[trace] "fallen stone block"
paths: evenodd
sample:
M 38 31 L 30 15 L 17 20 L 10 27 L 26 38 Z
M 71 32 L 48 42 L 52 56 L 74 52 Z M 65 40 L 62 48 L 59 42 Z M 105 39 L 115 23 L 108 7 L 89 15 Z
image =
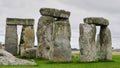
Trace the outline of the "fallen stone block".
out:
M 31 62 L 27 60 L 19 59 L 14 56 L 8 52 L 2 49 L 0 49 L 0 65 L 36 65 L 36 63 L 35 62 Z

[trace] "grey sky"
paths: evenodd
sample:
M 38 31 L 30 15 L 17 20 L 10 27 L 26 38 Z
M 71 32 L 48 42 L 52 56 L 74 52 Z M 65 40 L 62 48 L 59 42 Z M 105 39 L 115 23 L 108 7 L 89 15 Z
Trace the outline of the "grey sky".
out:
M 0 33 L 0 41 L 4 42 L 5 30 L 6 17 L 10 17 L 15 18 L 13 17 L 22 18 L 34 18 L 35 20 L 35 29 L 36 29 L 39 17 L 40 17 L 39 9 L 43 7 L 54 8 L 67 10 L 71 12 L 70 21 L 72 31 L 72 35 L 71 42 L 72 47 L 79 47 L 78 43 L 79 33 L 79 24 L 82 23 L 83 23 L 83 18 L 88 17 L 103 17 L 109 20 L 110 24 L 109 27 L 111 30 L 113 42 L 113 46 L 116 48 L 120 48 L 120 41 L 119 43 L 120 37 L 120 19 L 119 21 L 120 15 L 120 0 L 0 0 L 0 28 L 1 26 Z

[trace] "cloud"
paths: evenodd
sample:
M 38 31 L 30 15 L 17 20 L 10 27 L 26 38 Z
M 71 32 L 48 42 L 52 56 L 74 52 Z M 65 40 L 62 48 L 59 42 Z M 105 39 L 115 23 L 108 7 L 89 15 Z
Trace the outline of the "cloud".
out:
M 60 2 L 70 5 L 74 5 L 73 6 L 86 10 L 93 11 L 101 12 L 100 11 L 102 12 L 111 13 L 117 14 L 115 13 L 120 13 L 120 9 L 117 8 L 120 6 L 119 2 L 120 4 L 120 0 L 74 0 L 76 1 L 72 0 L 73 1 L 65 0 L 61 0 Z
M 112 39 L 113 43 L 112 44 L 115 49 L 120 49 L 120 42 L 119 41 L 120 37 L 116 38 L 114 38 Z

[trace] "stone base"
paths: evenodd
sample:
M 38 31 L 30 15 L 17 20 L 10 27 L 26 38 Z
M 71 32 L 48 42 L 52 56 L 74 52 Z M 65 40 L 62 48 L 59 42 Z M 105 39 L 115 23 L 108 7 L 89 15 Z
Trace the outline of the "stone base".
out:
M 38 49 L 34 48 L 28 48 L 24 50 L 21 52 L 21 57 L 30 58 L 36 58 L 36 50 Z

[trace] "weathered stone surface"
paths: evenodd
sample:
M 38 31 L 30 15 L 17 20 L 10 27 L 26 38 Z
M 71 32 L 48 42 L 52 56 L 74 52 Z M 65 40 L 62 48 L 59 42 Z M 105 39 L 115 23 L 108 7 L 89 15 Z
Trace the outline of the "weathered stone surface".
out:
M 53 62 L 66 62 L 71 61 L 72 54 L 71 53 L 71 48 L 70 44 L 71 32 L 70 25 L 68 19 L 65 19 L 57 21 L 54 23 L 54 28 L 53 32 L 54 30 L 53 34 L 54 32 L 53 37 L 53 42 L 54 40 L 53 44 L 55 45 L 50 46 L 50 53 L 49 60 Z
M 33 27 L 34 23 L 34 19 L 27 19 L 13 18 L 7 18 L 6 21 L 6 30 L 5 45 L 5 49 L 9 52 L 13 54 L 15 54 L 19 53 L 19 51 L 20 47 L 16 45 L 18 45 L 17 27 L 17 25 L 21 25 L 26 26 L 22 28 L 24 28 L 22 32 L 22 36 L 23 34 L 22 38 L 22 42 L 21 40 L 22 44 L 20 42 L 20 45 L 27 46 L 27 48 L 29 44 L 29 48 L 30 47 L 34 45 L 34 32 Z
M 2 49 L 0 49 L 0 65 L 36 65 L 36 63 L 35 62 L 31 62 L 26 60 L 19 59 L 13 56 L 13 55 Z
M 34 19 L 28 19 L 16 18 L 7 18 L 6 20 L 6 24 L 9 25 L 29 25 L 33 26 L 34 24 Z
M 35 39 L 34 34 L 34 30 L 33 26 L 23 26 L 21 34 L 20 45 L 20 51 L 22 51 L 23 49 L 23 51 L 27 48 L 32 48 L 34 45 L 34 37 Z
M 68 11 L 55 9 L 53 8 L 41 8 L 40 11 L 41 15 L 48 16 L 50 16 L 58 18 L 69 18 L 70 14 L 70 12 Z
M 38 24 L 37 33 L 38 44 L 37 57 L 40 58 L 44 59 L 48 59 L 50 50 L 50 46 L 53 45 L 52 40 L 53 24 L 54 20 L 54 18 L 52 17 L 46 16 L 42 16 L 39 20 Z
M 109 24 L 108 20 L 101 17 L 87 17 L 89 18 L 84 18 L 84 23 L 93 24 L 98 25 L 102 26 L 100 25 L 105 25 L 105 26 L 109 25 Z
M 80 36 L 79 40 L 80 46 L 80 61 L 83 62 L 88 62 L 95 61 L 96 57 L 96 51 L 95 40 L 96 30 L 96 26 L 92 24 L 91 25 L 87 24 L 80 24 Z
M 6 30 L 5 43 L 5 50 L 6 50 L 14 55 L 18 54 L 17 53 L 17 49 L 18 41 L 17 29 L 17 26 L 15 25 L 6 25 Z
M 21 56 L 23 57 L 30 58 L 36 58 L 36 50 L 38 49 L 34 48 L 28 48 L 26 49 L 21 52 Z
M 112 46 L 111 37 L 111 33 L 108 27 L 102 26 L 101 25 L 100 34 L 100 60 L 104 61 L 105 60 L 112 60 Z

